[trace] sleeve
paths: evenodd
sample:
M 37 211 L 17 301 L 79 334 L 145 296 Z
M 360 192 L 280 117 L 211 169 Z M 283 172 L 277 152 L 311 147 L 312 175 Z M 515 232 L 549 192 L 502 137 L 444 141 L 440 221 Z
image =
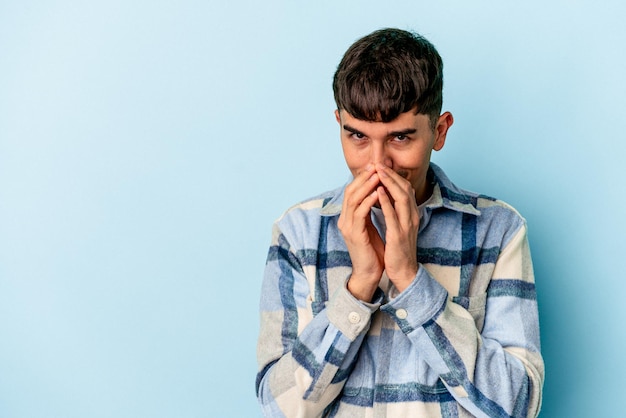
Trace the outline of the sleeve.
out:
M 429 365 L 434 370 L 460 405 L 476 417 L 536 417 L 540 409 L 544 376 L 544 365 L 540 350 L 538 312 L 532 265 L 526 232 L 527 227 L 524 223 L 499 253 L 486 293 L 472 298 L 449 298 L 446 291 L 421 264 L 414 282 L 381 310 L 391 315 Z
M 353 366 L 359 349 L 370 324 L 371 315 L 381 306 L 379 302 L 364 304 L 353 297 L 344 286 L 337 289 L 318 313 L 314 316 L 311 307 L 310 287 L 304 272 L 303 251 L 295 251 L 276 224 L 267 260 L 261 293 L 260 314 L 260 332 L 257 349 L 259 368 L 256 385 L 256 393 L 264 415 L 268 417 L 320 417 L 339 394 Z

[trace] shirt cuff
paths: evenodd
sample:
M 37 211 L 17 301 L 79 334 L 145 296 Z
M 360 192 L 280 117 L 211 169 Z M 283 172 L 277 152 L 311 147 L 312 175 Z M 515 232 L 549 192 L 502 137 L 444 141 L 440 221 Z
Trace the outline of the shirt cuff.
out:
M 421 326 L 429 320 L 434 318 L 442 311 L 445 306 L 448 295 L 446 289 L 437 282 L 420 263 L 417 275 L 411 284 L 407 288 L 388 303 L 381 307 L 380 309 L 390 315 L 396 322 L 402 331 L 406 334 Z
M 381 305 L 384 295 L 380 288 L 377 289 L 371 303 L 363 302 L 357 299 L 347 290 L 345 283 L 344 286 L 339 287 L 331 297 L 327 306 L 327 315 L 330 322 L 353 342 L 360 334 L 367 332 L 369 328 L 371 316 Z

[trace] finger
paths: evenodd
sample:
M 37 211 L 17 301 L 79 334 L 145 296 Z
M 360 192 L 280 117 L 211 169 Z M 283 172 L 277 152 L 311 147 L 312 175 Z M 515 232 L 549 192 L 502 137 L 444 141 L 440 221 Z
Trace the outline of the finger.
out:
M 373 247 L 375 252 L 384 265 L 385 244 L 383 239 L 374 225 L 370 219 L 367 224 L 368 234 L 369 234 L 371 246 Z
M 353 212 L 370 194 L 374 192 L 376 187 L 380 182 L 380 177 L 375 171 L 370 173 L 362 173 L 345 189 L 344 196 L 343 209 Z
M 377 167 L 381 183 L 385 186 L 387 192 L 393 203 L 398 220 L 403 223 L 408 222 L 417 212 L 417 205 L 415 199 L 415 193 L 410 183 L 404 178 L 388 167 L 379 164 Z
M 401 193 L 407 190 L 411 186 L 408 180 L 397 173 L 392 169 L 379 163 L 376 167 L 376 171 L 380 178 L 381 183 L 387 188 L 391 191 L 392 190 L 397 193 Z
M 363 185 L 367 183 L 371 176 L 376 173 L 376 169 L 373 164 L 369 164 L 365 169 L 360 172 L 355 176 L 353 180 L 348 186 L 349 189 L 353 189 L 355 190 L 360 189 Z
M 345 204 L 338 222 L 338 226 L 345 238 L 351 237 L 351 239 L 361 242 L 370 241 L 367 237 L 368 233 L 368 222 L 371 222 L 371 210 L 378 200 L 378 196 L 375 190 L 365 197 L 355 208 Z
M 387 230 L 397 230 L 398 220 L 396 212 L 389 196 L 385 190 L 385 187 L 379 186 L 376 191 L 378 196 L 378 200 L 384 216 Z
M 369 179 L 373 184 L 374 180 L 370 178 L 375 174 L 375 167 L 370 164 L 347 185 L 344 191 L 344 196 L 342 204 L 342 209 L 340 217 L 340 224 L 350 224 L 352 221 L 352 216 L 355 209 L 361 202 L 364 197 L 363 193 L 365 193 L 363 185 L 365 185 Z
M 371 210 L 375 204 L 379 201 L 379 196 L 375 188 L 370 194 L 366 196 L 354 211 L 353 219 L 365 222 L 368 220 L 371 220 Z

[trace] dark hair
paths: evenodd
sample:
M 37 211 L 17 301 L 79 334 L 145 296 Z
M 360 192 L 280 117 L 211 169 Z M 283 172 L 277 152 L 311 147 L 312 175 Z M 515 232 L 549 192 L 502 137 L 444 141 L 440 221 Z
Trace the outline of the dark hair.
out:
M 376 31 L 358 40 L 347 50 L 338 67 L 333 79 L 334 96 L 338 109 L 346 111 L 352 116 L 360 120 L 390 122 L 401 114 L 417 107 L 417 113 L 428 115 L 434 126 L 441 111 L 442 103 L 443 73 L 443 62 L 435 47 L 427 40 L 418 34 L 398 29 L 389 28 Z

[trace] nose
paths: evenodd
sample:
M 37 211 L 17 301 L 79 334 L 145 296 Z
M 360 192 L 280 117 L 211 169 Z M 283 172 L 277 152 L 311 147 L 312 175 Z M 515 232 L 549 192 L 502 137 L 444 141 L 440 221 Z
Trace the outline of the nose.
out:
M 380 163 L 388 167 L 392 168 L 392 160 L 389 154 L 385 143 L 381 143 L 374 141 L 371 148 L 371 154 L 370 158 L 372 163 L 375 164 Z

